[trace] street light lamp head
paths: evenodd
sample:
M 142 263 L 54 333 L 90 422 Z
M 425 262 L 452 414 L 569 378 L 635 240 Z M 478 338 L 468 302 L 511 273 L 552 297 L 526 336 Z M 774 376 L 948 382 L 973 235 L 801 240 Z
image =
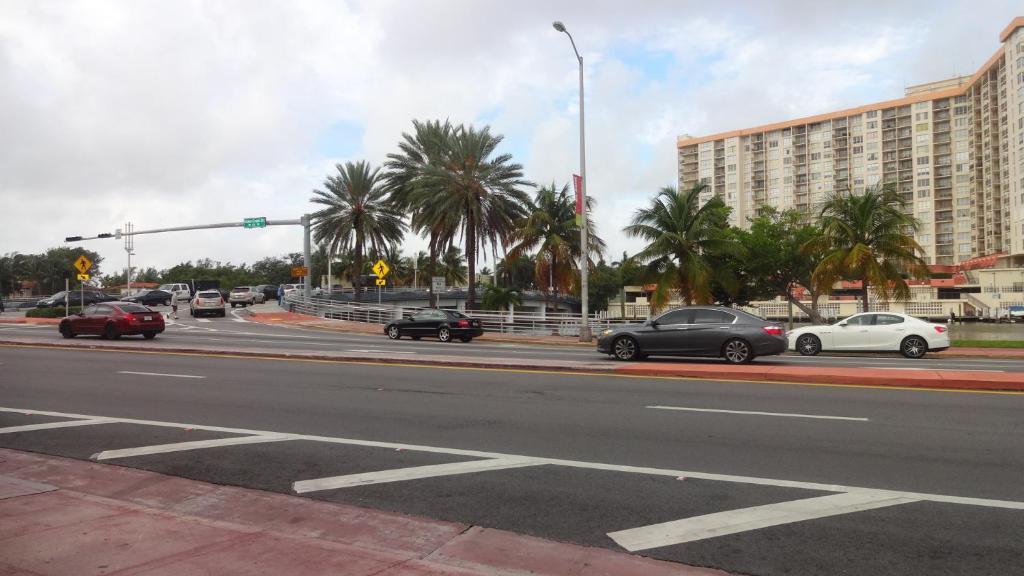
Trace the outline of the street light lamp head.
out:
M 553 26 L 557 31 L 562 32 L 566 32 L 566 29 L 564 25 L 561 21 L 555 21 L 554 23 L 553 21 Z

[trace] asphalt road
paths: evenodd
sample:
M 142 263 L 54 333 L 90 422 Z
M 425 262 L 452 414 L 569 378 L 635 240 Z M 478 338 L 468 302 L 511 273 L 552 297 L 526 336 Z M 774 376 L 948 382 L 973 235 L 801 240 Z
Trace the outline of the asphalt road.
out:
M 290 493 L 300 487 L 305 496 L 459 521 L 748 574 L 1010 574 L 1024 565 L 1024 441 L 1024 395 L 711 382 L 600 376 L 0 347 L 0 406 L 18 411 L 0 411 L 0 428 L 67 421 L 67 414 L 115 418 L 107 423 L 0 433 L 0 446 L 85 459 L 109 450 L 254 436 L 259 442 L 162 453 L 122 455 L 104 461 L 198 479 Z M 267 435 L 298 435 L 266 441 Z
M 384 335 L 382 326 L 379 335 L 354 334 L 276 325 L 266 325 L 246 320 L 248 311 L 240 308 L 229 312 L 228 317 L 194 319 L 183 313 L 158 339 L 162 345 L 214 347 L 248 350 L 273 348 L 283 352 L 349 352 L 415 358 L 435 355 L 460 356 L 471 358 L 510 358 L 514 359 L 577 362 L 612 362 L 611 358 L 586 347 L 489 342 L 480 339 L 467 344 L 459 342 L 443 343 L 426 339 L 417 341 L 406 338 L 393 342 Z M 768 365 L 798 366 L 895 368 L 908 370 L 933 369 L 975 370 L 985 372 L 1024 372 L 1024 361 L 999 359 L 928 358 L 909 360 L 894 354 L 823 355 L 814 357 L 805 357 L 794 354 L 757 358 L 755 362 Z M 55 327 L 47 327 L 7 324 L 0 326 L 0 338 L 28 338 L 56 342 L 63 341 Z M 685 359 L 669 357 L 656 357 L 657 361 L 679 362 L 722 363 L 719 359 Z M 276 310 L 276 305 L 268 304 L 263 309 Z M 125 341 L 142 341 L 140 336 Z

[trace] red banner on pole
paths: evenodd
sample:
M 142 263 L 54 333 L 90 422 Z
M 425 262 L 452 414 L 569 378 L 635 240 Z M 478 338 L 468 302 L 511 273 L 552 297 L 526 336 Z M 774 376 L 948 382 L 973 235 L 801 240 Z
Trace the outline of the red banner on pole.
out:
M 582 176 L 574 174 L 573 176 L 573 180 L 575 192 L 576 204 L 576 215 L 582 215 L 583 209 Z

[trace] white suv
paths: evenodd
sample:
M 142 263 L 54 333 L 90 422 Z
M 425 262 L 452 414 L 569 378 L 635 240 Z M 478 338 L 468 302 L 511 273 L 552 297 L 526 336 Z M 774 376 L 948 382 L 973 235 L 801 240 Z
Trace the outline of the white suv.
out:
M 167 284 L 163 284 L 158 287 L 158 290 L 162 290 L 171 293 L 177 293 L 179 301 L 185 302 L 191 299 L 191 290 L 188 284 L 184 283 L 169 283 Z
M 224 301 L 220 292 L 216 290 L 209 290 L 205 291 L 200 291 L 190 303 L 190 315 L 197 318 L 201 315 L 210 315 L 226 317 L 226 310 Z

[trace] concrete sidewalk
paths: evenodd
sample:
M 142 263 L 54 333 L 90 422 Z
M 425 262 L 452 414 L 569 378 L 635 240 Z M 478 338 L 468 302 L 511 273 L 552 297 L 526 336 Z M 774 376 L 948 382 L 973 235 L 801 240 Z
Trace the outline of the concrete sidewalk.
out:
M 434 520 L 230 486 L 222 486 L 128 468 L 0 449 L 0 574 L 6 576 L 171 575 L 246 575 L 291 576 L 332 574 L 398 576 L 429 575 L 561 575 L 728 576 L 725 572 L 654 560 L 603 549 L 583 547 L 464 524 Z

